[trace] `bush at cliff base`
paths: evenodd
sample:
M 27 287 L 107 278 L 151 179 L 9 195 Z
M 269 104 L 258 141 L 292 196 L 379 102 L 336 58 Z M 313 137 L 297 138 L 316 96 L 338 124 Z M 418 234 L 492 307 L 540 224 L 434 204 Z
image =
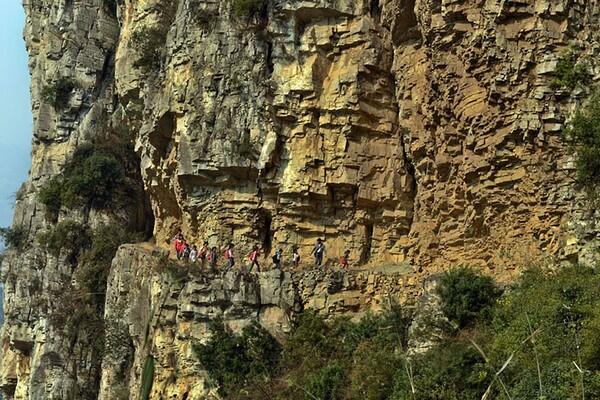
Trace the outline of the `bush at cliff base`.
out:
M 212 335 L 211 340 L 207 343 L 194 346 L 195 353 L 208 371 L 210 376 L 218 387 L 220 393 L 228 397 L 236 394 L 236 389 L 240 389 L 250 381 L 258 382 L 265 379 L 278 363 L 281 351 L 279 343 L 263 328 L 256 323 L 246 326 L 242 331 L 241 335 L 235 335 L 220 319 L 211 322 L 210 328 Z
M 464 328 L 486 314 L 493 305 L 500 294 L 491 277 L 482 275 L 475 272 L 467 267 L 460 267 L 449 271 L 442 275 L 437 291 L 441 299 L 441 307 L 443 312 L 449 319 L 457 324 L 459 328 Z
M 570 267 L 554 273 L 544 273 L 539 270 L 528 271 L 523 277 L 520 287 L 500 300 L 494 310 L 494 314 L 489 326 L 491 337 L 489 347 L 490 364 L 497 370 L 513 355 L 511 361 L 502 373 L 512 398 L 532 398 L 561 399 L 582 398 L 584 391 L 587 398 L 600 398 L 600 275 L 594 269 L 581 267 Z M 498 398 L 508 398 L 507 394 L 499 394 Z

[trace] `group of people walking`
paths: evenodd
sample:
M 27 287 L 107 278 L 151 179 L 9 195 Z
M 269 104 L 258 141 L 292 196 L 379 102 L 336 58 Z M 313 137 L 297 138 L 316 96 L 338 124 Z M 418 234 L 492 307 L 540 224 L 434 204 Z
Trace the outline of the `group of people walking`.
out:
M 199 250 L 195 244 L 190 244 L 185 238 L 182 231 L 180 230 L 173 238 L 174 247 L 178 260 L 184 260 L 193 263 L 200 263 L 203 269 L 207 264 L 212 271 L 217 271 L 218 253 L 218 248 L 215 246 L 210 247 L 207 240 Z M 310 254 L 314 257 L 314 265 L 318 267 L 322 266 L 325 253 L 325 245 L 322 239 L 318 238 Z M 226 262 L 225 268 L 228 270 L 234 267 L 236 258 L 234 252 L 234 244 L 230 241 L 223 250 L 223 255 Z M 255 266 L 260 273 L 261 267 L 259 261 L 260 254 L 259 245 L 254 245 L 251 252 L 247 255 L 250 263 L 249 271 L 251 272 Z M 295 269 L 299 267 L 301 259 L 298 246 L 292 247 L 291 264 Z M 283 251 L 280 247 L 272 257 L 273 267 L 281 269 L 283 258 Z M 344 268 L 349 268 L 349 261 L 350 251 L 346 250 L 340 260 L 340 265 Z
M 216 269 L 218 254 L 217 246 L 209 247 L 207 240 L 199 250 L 195 244 L 191 244 L 185 239 L 181 230 L 173 237 L 173 242 L 176 254 L 178 260 L 187 260 L 192 263 L 201 263 L 204 268 L 207 262 L 212 269 Z

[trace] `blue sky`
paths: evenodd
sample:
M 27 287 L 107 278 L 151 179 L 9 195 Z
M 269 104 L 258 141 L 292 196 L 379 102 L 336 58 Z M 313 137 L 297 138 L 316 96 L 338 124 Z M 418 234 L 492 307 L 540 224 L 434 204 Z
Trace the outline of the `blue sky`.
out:
M 32 130 L 32 119 L 30 110 L 29 79 L 25 46 L 22 36 L 22 32 L 24 24 L 24 12 L 20 0 L 9 0 L 2 5 L 2 24 L 0 24 L 0 226 L 7 226 L 11 224 L 13 210 L 14 194 L 25 179 L 30 165 L 30 153 Z

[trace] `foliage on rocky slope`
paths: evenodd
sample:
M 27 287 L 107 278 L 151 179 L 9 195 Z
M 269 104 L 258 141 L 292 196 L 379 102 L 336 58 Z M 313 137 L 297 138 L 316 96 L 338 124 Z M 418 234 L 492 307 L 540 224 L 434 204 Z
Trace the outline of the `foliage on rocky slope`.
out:
M 219 324 L 211 330 L 211 340 L 199 347 L 198 356 L 226 399 L 349 400 L 405 400 L 409 399 L 452 400 L 490 398 L 499 399 L 559 399 L 594 398 L 600 396 L 600 272 L 583 267 L 571 267 L 555 272 L 532 269 L 494 301 L 489 289 L 478 282 L 490 280 L 463 269 L 451 272 L 441 279 L 438 288 L 442 304 L 453 304 L 443 333 L 436 345 L 423 354 L 407 354 L 409 314 L 396 306 L 379 315 L 368 315 L 354 323 L 344 316 L 329 321 L 309 311 L 301 315 L 280 350 L 275 339 L 263 330 L 260 335 L 245 330 L 239 337 Z M 474 317 L 470 326 L 463 326 L 463 314 Z M 261 341 L 260 352 L 252 351 L 257 339 Z

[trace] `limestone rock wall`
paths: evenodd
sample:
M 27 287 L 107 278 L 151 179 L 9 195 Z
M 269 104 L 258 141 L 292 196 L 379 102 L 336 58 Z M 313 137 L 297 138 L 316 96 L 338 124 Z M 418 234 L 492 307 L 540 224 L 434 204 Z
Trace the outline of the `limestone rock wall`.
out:
M 347 248 L 361 262 L 411 262 L 420 269 L 433 271 L 460 262 L 504 271 L 560 252 L 565 242 L 565 224 L 577 199 L 571 180 L 571 166 L 561 138 L 565 117 L 583 96 L 581 92 L 567 95 L 549 87 L 559 55 L 571 43 L 583 44 L 584 54 L 592 54 L 597 45 L 593 27 L 598 17 L 596 1 L 524 2 L 473 1 L 271 1 L 261 13 L 248 17 L 235 15 L 231 2 L 185 1 L 126 2 L 122 9 L 123 27 L 116 60 L 117 89 L 132 126 L 136 127 L 143 174 L 156 217 L 155 236 L 161 244 L 182 224 L 187 237 L 219 243 L 231 240 L 247 248 L 257 242 L 267 251 L 298 246 L 305 254 L 318 236 L 326 239 L 330 256 L 337 257 Z
M 396 78 L 402 125 L 406 127 L 407 150 L 414 166 L 418 189 L 414 204 L 415 216 L 410 233 L 411 243 L 408 252 L 419 265 L 433 263 L 443 267 L 449 263 L 469 263 L 490 267 L 511 267 L 533 262 L 545 255 L 557 255 L 565 244 L 565 227 L 576 207 L 577 198 L 572 185 L 572 163 L 565 153 L 561 133 L 572 106 L 578 103 L 577 93 L 570 97 L 551 88 L 549 84 L 560 53 L 570 45 L 582 45 L 584 55 L 594 51 L 598 44 L 594 29 L 598 16 L 598 3 L 593 1 L 528 2 L 470 1 L 414 1 L 414 27 L 418 32 L 416 39 L 398 12 L 398 1 L 384 4 L 384 21 L 397 35 L 394 39 L 394 73 Z
M 347 246 L 359 257 L 367 261 L 372 254 L 385 254 L 395 260 L 403 257 L 396 241 L 410 232 L 414 187 L 404 154 L 392 73 L 393 51 L 388 33 L 371 15 L 369 2 L 274 2 L 261 14 L 250 18 L 235 16 L 231 2 L 186 2 L 126 2 L 123 12 L 124 32 L 117 54 L 116 84 L 128 112 L 139 123 L 138 148 L 142 158 L 142 172 L 151 197 L 156 220 L 155 236 L 161 241 L 169 237 L 183 223 L 186 236 L 218 242 L 229 239 L 248 245 L 255 241 L 268 250 L 277 245 L 298 246 L 307 251 L 317 237 L 325 237 L 333 255 Z M 144 63 L 146 53 L 134 44 L 151 32 L 156 63 Z M 132 108 L 139 111 L 144 118 L 128 111 Z
M 129 378 L 134 385 L 142 354 L 162 341 L 193 325 L 197 337 L 204 325 L 178 322 L 208 314 L 178 308 L 204 294 L 234 297 L 240 289 L 256 294 L 259 288 L 275 285 L 300 298 L 299 302 L 279 294 L 264 304 L 255 298 L 246 307 L 219 306 L 214 312 L 225 313 L 231 307 L 241 320 L 274 321 L 283 332 L 285 309 L 300 304 L 327 312 L 360 312 L 377 267 L 408 268 L 416 274 L 410 283 L 385 279 L 389 291 L 417 297 L 419 284 L 430 275 L 457 264 L 474 264 L 503 279 L 512 277 L 516 268 L 546 260 L 591 261 L 599 239 L 594 216 L 572 184 L 572 161 L 560 136 L 567 117 L 586 96 L 588 88 L 560 92 L 549 87 L 560 53 L 570 45 L 579 45 L 595 80 L 598 76 L 597 53 L 598 2 L 594 0 L 514 1 L 482 0 L 270 0 L 254 15 L 236 15 L 233 0 L 33 0 L 24 2 L 27 18 L 24 34 L 30 56 L 34 124 L 32 162 L 29 178 L 17 195 L 14 226 L 24 227 L 30 247 L 24 252 L 9 250 L 2 264 L 6 319 L 1 335 L 0 388 L 10 399 L 96 399 L 101 367 L 88 345 L 47 322 L 58 293 L 69 291 L 73 267 L 62 257 L 53 257 L 36 244 L 37 234 L 53 226 L 37 197 L 43 184 L 58 175 L 78 147 L 94 140 L 124 139 L 134 145 L 139 160 L 128 167 L 138 195 L 131 206 L 59 211 L 58 221 L 73 219 L 94 226 L 107 221 L 139 228 L 152 223 L 155 242 L 161 248 L 180 226 L 192 241 L 208 240 L 211 245 L 234 240 L 240 257 L 257 242 L 265 253 L 298 245 L 306 264 L 316 237 L 326 238 L 327 257 L 334 260 L 349 248 L 353 263 L 375 272 L 347 276 L 339 293 L 322 292 L 333 277 L 313 275 L 275 277 L 267 274 L 249 283 L 234 275 L 215 281 L 227 291 L 196 281 L 180 288 L 140 268 L 147 255 L 123 249 L 111 278 L 125 283 L 111 285 L 106 317 L 131 293 L 138 293 L 147 306 L 141 315 L 124 318 L 134 356 Z M 164 330 L 141 339 L 140 327 L 159 315 L 147 305 L 160 304 L 161 295 L 173 303 Z M 43 89 L 63 78 L 74 83 L 66 104 L 58 109 L 50 104 Z M 160 391 L 181 390 L 188 383 L 159 383 Z M 134 263 L 145 287 L 130 277 L 126 263 Z M 103 378 L 102 396 L 114 375 L 112 366 Z M 143 189 L 150 200 L 152 213 L 147 213 Z

